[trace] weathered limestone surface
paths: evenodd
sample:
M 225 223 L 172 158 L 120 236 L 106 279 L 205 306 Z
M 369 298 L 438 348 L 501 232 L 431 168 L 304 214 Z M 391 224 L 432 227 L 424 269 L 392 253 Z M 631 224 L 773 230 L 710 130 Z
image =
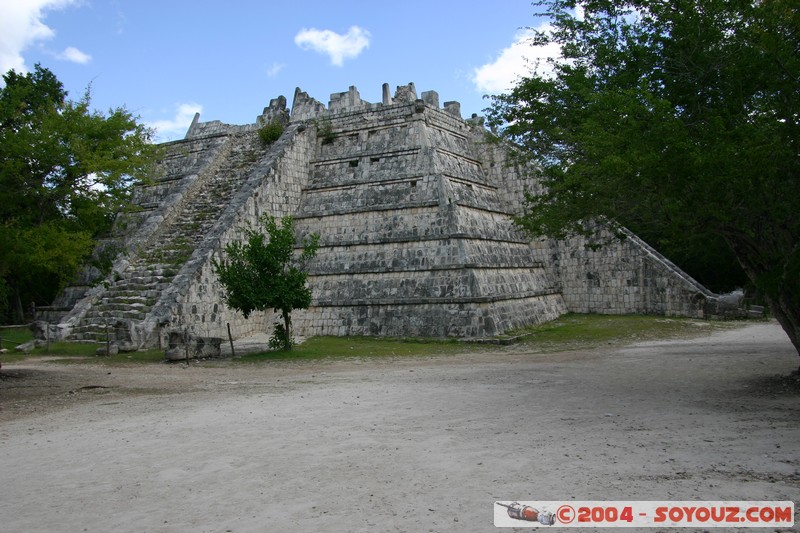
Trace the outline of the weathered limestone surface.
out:
M 576 238 L 557 244 L 555 259 L 551 264 L 561 283 L 561 291 L 569 309 L 575 312 L 612 314 L 633 313 L 647 313 L 674 316 L 702 317 L 716 314 L 715 307 L 717 296 L 701 285 L 632 233 L 626 232 L 625 239 L 593 251 L 587 250 L 585 239 Z
M 392 92 L 384 85 L 382 103 L 364 102 L 355 88 L 333 94 L 327 107 L 298 89 L 289 115 L 284 97 L 273 99 L 254 124 L 238 126 L 194 120 L 184 140 L 165 144 L 166 155 L 153 183 L 136 191 L 137 212 L 119 217 L 116 245 L 128 251 L 117 258 L 112 275 L 100 286 L 70 290 L 60 303 L 73 308 L 54 329 L 55 336 L 104 340 L 108 331 L 125 346 L 159 346 L 179 355 L 175 348 L 188 338 L 196 340 L 194 353 L 206 354 L 229 329 L 235 338 L 270 330 L 274 313 L 255 313 L 248 319 L 226 307 L 211 264 L 226 244 L 241 237 L 241 228 L 263 214 L 295 216 L 299 237 L 313 232 L 321 235 L 321 246 L 309 276 L 314 298 L 310 309 L 293 314 L 297 334 L 469 337 L 492 336 L 517 327 L 551 320 L 566 312 L 637 313 L 702 316 L 715 297 L 635 236 L 593 252 L 581 240 L 531 242 L 518 232 L 509 216 L 522 210 L 523 190 L 535 192 L 542 186 L 512 165 L 502 144 L 487 142 L 479 120 L 462 121 L 458 102 L 447 102 L 440 109 L 438 93 L 426 90 L 419 99 L 412 83 Z M 257 128 L 275 120 L 287 125 L 280 139 L 266 148 L 258 141 Z
M 530 245 L 512 226 L 503 199 L 475 156 L 483 134 L 438 106 L 438 95 L 430 90 L 419 100 L 413 86 L 400 87 L 388 106 L 363 103 L 355 90 L 332 96 L 328 121 L 334 140 L 320 145 L 296 219 L 301 233 L 319 232 L 322 246 L 311 272 L 310 284 L 314 291 L 314 306 L 296 322 L 308 334 L 471 337 L 493 335 L 514 327 L 553 319 L 567 309 L 543 266 L 535 260 Z

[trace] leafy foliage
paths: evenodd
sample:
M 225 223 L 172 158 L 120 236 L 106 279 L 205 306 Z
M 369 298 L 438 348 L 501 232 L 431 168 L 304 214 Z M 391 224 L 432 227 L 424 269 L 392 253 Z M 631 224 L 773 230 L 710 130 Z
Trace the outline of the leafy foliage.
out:
M 293 345 L 292 337 L 288 335 L 284 325 L 280 323 L 275 323 L 273 329 L 273 334 L 268 341 L 268 345 L 271 350 L 277 350 L 285 347 L 287 341 Z
M 320 118 L 317 122 L 317 133 L 318 137 L 322 140 L 322 144 L 324 145 L 333 143 L 337 135 L 333 132 L 332 122 L 329 116 L 325 116 Z
M 261 127 L 258 131 L 259 138 L 262 146 L 269 146 L 280 138 L 284 130 L 283 124 L 279 121 L 275 120 Z
M 544 193 L 527 195 L 527 211 L 517 222 L 532 234 L 560 237 L 591 232 L 586 220 L 604 218 L 610 224 L 657 231 L 666 239 L 679 244 L 688 235 L 727 245 L 800 352 L 800 182 L 798 175 L 800 164 L 800 6 L 792 0 L 757 2 L 749 0 L 631 0 L 593 0 L 581 3 L 565 0 L 537 1 L 553 21 L 552 28 L 537 33 L 534 44 L 558 43 L 564 57 L 551 63 L 552 73 L 536 70 L 507 95 L 495 97 L 490 112 L 490 124 L 519 146 L 521 158 L 534 162 L 546 185 Z
M 95 238 L 108 232 L 116 214 L 128 204 L 133 185 L 144 180 L 156 152 L 151 142 L 151 133 L 123 108 L 110 111 L 108 115 L 90 110 L 90 95 L 88 91 L 79 101 L 69 101 L 63 86 L 49 70 L 36 64 L 34 72 L 23 75 L 11 70 L 3 76 L 5 84 L 0 90 L 0 245 L 4 246 L 0 259 L 0 274 L 18 319 L 22 318 L 22 302 L 50 303 L 56 292 L 74 276 L 92 249 Z
M 266 233 L 245 227 L 246 241 L 234 241 L 225 247 L 225 259 L 214 262 L 214 269 L 225 291 L 225 300 L 228 306 L 242 312 L 247 319 L 253 311 L 273 310 L 281 313 L 283 324 L 278 324 L 273 333 L 273 337 L 280 339 L 285 350 L 290 350 L 292 343 L 290 314 L 295 309 L 307 309 L 311 302 L 311 290 L 306 285 L 308 263 L 315 257 L 318 247 L 319 235 L 313 234 L 304 239 L 299 257 L 294 255 L 294 223 L 291 217 L 284 217 L 279 221 L 274 217 L 265 214 L 260 221 Z

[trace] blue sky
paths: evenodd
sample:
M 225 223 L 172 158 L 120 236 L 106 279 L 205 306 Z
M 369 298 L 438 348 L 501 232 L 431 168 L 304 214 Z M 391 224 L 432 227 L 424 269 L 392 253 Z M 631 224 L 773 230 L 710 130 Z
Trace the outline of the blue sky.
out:
M 173 0 L 0 0 L 0 70 L 31 71 L 37 62 L 53 71 L 75 100 L 91 85 L 93 107 L 102 111 L 121 105 L 158 130 L 158 140 L 182 139 L 195 112 L 200 111 L 202 121 L 217 120 L 234 124 L 252 123 L 271 99 L 284 94 L 290 103 L 296 86 L 327 105 L 331 93 L 345 91 L 354 84 L 365 101 L 380 102 L 383 82 L 393 87 L 414 81 L 418 91 L 437 90 L 441 101 L 459 100 L 465 118 L 488 107 L 484 94 L 496 94 L 511 86 L 516 76 L 528 72 L 524 56 L 531 58 L 537 53 L 524 43 L 524 28 L 541 24 L 528 0 L 501 0 L 494 2 L 377 1 L 359 2 L 342 0 L 289 2 L 248 1 L 207 2 Z

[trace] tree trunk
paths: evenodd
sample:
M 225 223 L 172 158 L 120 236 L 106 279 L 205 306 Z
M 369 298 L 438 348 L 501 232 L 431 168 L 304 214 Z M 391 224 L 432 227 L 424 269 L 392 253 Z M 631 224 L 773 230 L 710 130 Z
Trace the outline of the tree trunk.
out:
M 800 354 L 800 308 L 796 305 L 792 305 L 793 295 L 788 291 L 783 291 L 775 297 L 768 295 L 766 297 L 770 310 L 789 337 L 799 356 Z M 800 372 L 800 367 L 797 371 Z
M 25 315 L 22 303 L 20 291 L 15 291 L 14 294 L 14 315 L 13 319 L 14 323 L 20 324 L 25 322 Z
M 770 310 L 788 336 L 800 357 L 800 274 L 791 265 L 792 246 L 785 243 L 771 246 L 766 238 L 757 243 L 750 239 L 735 238 L 728 236 L 727 240 L 751 282 L 762 291 Z M 765 279 L 770 281 L 765 284 Z
M 291 325 L 290 312 L 286 310 L 282 310 L 282 314 L 284 321 L 284 351 L 291 351 L 291 341 L 292 337 L 290 327 L 291 329 Z

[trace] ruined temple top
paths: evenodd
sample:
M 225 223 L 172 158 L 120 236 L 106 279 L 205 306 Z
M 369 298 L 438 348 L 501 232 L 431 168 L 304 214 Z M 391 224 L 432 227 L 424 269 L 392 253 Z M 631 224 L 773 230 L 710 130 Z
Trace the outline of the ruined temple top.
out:
M 328 113 L 338 113 L 355 112 L 374 109 L 395 104 L 410 104 L 420 100 L 432 107 L 439 108 L 439 94 L 435 91 L 424 91 L 418 98 L 415 86 L 413 82 L 406 85 L 397 86 L 393 97 L 388 83 L 384 83 L 382 87 L 382 101 L 378 103 L 371 103 L 361 99 L 359 92 L 355 86 L 350 86 L 348 91 L 331 94 L 327 109 Z M 297 88 L 295 92 L 292 114 L 292 119 L 303 119 L 314 118 L 326 109 L 324 105 L 310 97 L 304 92 Z M 460 118 L 460 106 L 458 102 L 451 101 L 444 104 L 444 110 Z
M 255 124 L 239 126 L 226 124 L 219 121 L 199 122 L 199 112 L 195 117 L 186 134 L 186 139 L 253 129 L 276 120 L 284 122 L 312 120 L 325 115 L 376 110 L 382 107 L 400 104 L 404 105 L 420 102 L 425 105 L 442 110 L 460 119 L 461 115 L 460 103 L 456 101 L 448 101 L 440 108 L 438 92 L 434 91 L 424 91 L 418 98 L 414 82 L 398 86 L 392 96 L 388 82 L 382 85 L 382 101 L 378 103 L 371 103 L 361 99 L 359 92 L 355 86 L 350 86 L 348 91 L 331 94 L 327 107 L 297 87 L 295 91 L 291 112 L 287 108 L 287 100 L 283 95 L 271 100 L 269 104 L 257 118 Z

